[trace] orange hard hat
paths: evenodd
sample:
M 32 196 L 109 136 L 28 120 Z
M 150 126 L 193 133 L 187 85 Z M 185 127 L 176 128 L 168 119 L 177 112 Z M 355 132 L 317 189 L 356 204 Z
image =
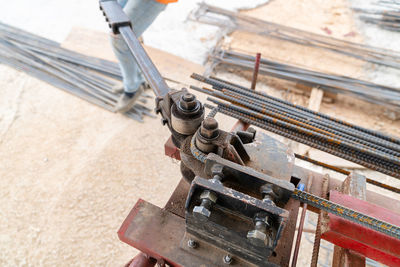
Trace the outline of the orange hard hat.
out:
M 154 0 L 156 1 L 163 4 L 167 4 L 179 1 L 177 0 Z

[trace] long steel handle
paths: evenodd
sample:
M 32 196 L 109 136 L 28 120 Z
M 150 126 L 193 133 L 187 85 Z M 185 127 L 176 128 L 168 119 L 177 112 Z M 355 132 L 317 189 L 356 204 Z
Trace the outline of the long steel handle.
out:
M 132 30 L 129 26 L 124 26 L 119 28 L 120 33 L 127 45 L 132 54 L 136 60 L 146 79 L 150 86 L 158 97 L 163 97 L 168 94 L 170 90 L 165 81 L 156 67 L 142 46 Z
M 114 34 L 121 34 L 121 35 L 135 59 L 150 86 L 153 90 L 157 97 L 164 97 L 170 90 L 166 83 L 139 41 L 132 30 L 130 21 L 119 4 L 114 0 L 99 0 L 100 7 L 108 23 Z

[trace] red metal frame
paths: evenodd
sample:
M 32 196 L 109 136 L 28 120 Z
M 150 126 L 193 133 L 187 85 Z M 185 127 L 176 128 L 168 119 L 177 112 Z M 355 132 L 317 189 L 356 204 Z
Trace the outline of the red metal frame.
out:
M 181 160 L 180 154 L 180 150 L 174 144 L 172 140 L 172 137 L 169 137 L 169 138 L 164 145 L 165 153 L 165 155 L 178 160 Z
M 334 215 L 330 214 L 328 223 L 323 230 L 322 238 L 334 244 L 357 252 L 367 257 L 390 266 L 400 266 L 400 240 L 383 234 L 377 231 L 365 227 Z M 331 191 L 329 199 L 334 202 L 365 214 L 392 224 L 400 226 L 400 215 L 376 205 L 336 191 Z

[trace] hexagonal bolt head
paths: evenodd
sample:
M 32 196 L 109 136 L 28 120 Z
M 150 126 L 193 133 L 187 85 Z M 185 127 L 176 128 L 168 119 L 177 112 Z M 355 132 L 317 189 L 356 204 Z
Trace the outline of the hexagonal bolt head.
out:
M 192 94 L 190 93 L 186 93 L 182 95 L 180 100 L 179 103 L 180 107 L 184 110 L 190 111 L 194 109 L 197 105 L 196 97 Z
M 233 262 L 233 258 L 229 255 L 225 255 L 223 258 L 223 262 L 228 265 L 229 265 Z
M 214 203 L 216 203 L 217 199 L 217 195 L 213 192 L 206 190 L 205 191 L 204 190 L 200 196 L 200 199 L 207 199 Z
M 188 247 L 193 248 L 193 249 L 197 247 L 197 245 L 198 245 L 196 241 L 192 239 L 189 239 L 187 243 Z
M 210 210 L 202 206 L 195 206 L 193 209 L 193 215 L 195 218 L 203 220 L 209 218 L 211 214 Z
M 261 185 L 260 191 L 263 196 L 264 197 L 263 202 L 267 203 L 267 204 L 275 206 L 275 204 L 274 202 L 276 197 L 277 197 L 274 191 L 273 190 L 273 186 L 270 184 L 266 184 L 262 186 Z
M 215 137 L 218 136 L 219 132 L 218 127 L 218 122 L 213 118 L 207 117 L 209 118 L 204 119 L 204 120 L 202 123 L 200 130 L 200 134 L 204 137 L 210 139 Z
M 260 191 L 263 194 L 269 195 L 273 195 L 274 193 L 272 184 L 265 184 L 261 186 Z
M 258 230 L 252 230 L 247 233 L 247 239 L 254 245 L 259 247 L 268 245 L 269 241 L 269 238 L 265 233 Z

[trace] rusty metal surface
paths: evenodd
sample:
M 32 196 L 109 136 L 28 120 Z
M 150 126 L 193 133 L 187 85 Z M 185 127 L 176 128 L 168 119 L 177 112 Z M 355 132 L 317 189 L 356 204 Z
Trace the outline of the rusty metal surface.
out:
M 257 79 L 259 71 L 261 55 L 261 53 L 257 53 L 256 56 L 255 61 L 253 74 L 251 86 L 251 89 L 255 90 L 256 86 Z
M 278 179 L 289 181 L 292 175 L 293 167 L 295 160 L 294 153 L 289 147 L 275 139 L 261 132 L 257 132 L 255 140 L 251 143 L 244 145 L 250 156 L 250 161 L 246 165 L 254 169 Z
M 276 206 L 226 187 L 221 184 L 217 183 L 198 177 L 193 180 L 186 207 L 186 228 L 188 232 L 196 236 L 202 240 L 212 243 L 222 249 L 229 251 L 234 255 L 263 267 L 268 262 L 268 258 L 272 253 L 276 243 L 280 241 L 280 230 L 284 231 L 289 216 L 289 212 Z M 269 219 L 271 235 L 272 240 L 266 245 L 255 245 L 246 237 L 246 233 L 254 228 L 252 218 L 260 212 L 264 212 Z M 206 191 L 210 191 L 217 195 L 217 201 L 212 208 L 210 213 L 207 218 L 203 216 L 199 217 L 192 211 L 194 207 L 200 204 L 200 194 Z
M 254 192 L 251 194 L 259 194 L 259 188 L 266 183 L 272 184 L 281 189 L 274 193 L 277 193 L 278 197 L 277 201 L 281 200 L 283 201 L 287 201 L 294 189 L 294 185 L 287 181 L 283 180 L 277 179 L 268 175 L 261 173 L 253 169 L 246 166 L 241 166 L 232 162 L 219 157 L 214 154 L 209 154 L 206 161 L 205 172 L 208 176 L 212 174 L 214 166 L 223 166 L 222 171 L 227 172 L 235 183 L 240 185 L 248 192 Z M 261 200 L 261 194 L 260 197 Z
M 182 178 L 172 194 L 169 199 L 164 208 L 165 210 L 183 218 L 185 217 L 185 205 L 187 196 L 190 188 L 190 184 L 184 179 Z
M 185 235 L 185 221 L 184 219 L 143 200 L 139 200 L 126 219 L 118 232 L 119 238 L 124 242 L 138 249 L 159 262 L 165 262 L 166 265 L 176 267 L 180 266 L 191 267 L 213 267 L 226 265 L 223 261 L 224 256 L 228 255 L 226 251 L 219 249 L 214 246 L 212 242 L 207 244 L 196 239 L 196 246 L 192 247 L 187 242 L 188 237 L 196 238 L 190 235 Z M 253 266 L 248 263 L 232 256 L 233 260 L 232 265 L 240 267 L 243 266 Z M 285 248 L 285 255 L 290 254 L 290 246 Z M 265 266 L 271 267 L 276 265 L 272 263 L 266 263 Z M 279 259 L 284 262 L 286 259 Z
M 193 89 L 208 94 L 217 98 L 208 98 L 208 100 L 218 105 L 219 112 L 291 139 L 354 162 L 371 169 L 376 170 L 395 177 L 399 177 L 400 160 L 398 157 L 400 153 L 400 141 L 389 136 L 340 121 L 321 113 L 317 113 L 300 106 L 296 106 L 291 103 L 270 96 L 238 85 L 234 87 L 232 84 L 194 74 L 193 78 L 212 85 L 214 89 L 191 87 Z M 219 99 L 225 100 L 222 103 Z
M 354 252 L 346 249 L 344 249 L 338 246 L 335 246 L 334 249 L 332 267 L 365 267 L 365 257 Z
M 185 220 L 182 218 L 140 199 L 125 220 L 118 233 L 120 240 L 134 247 L 150 256 L 158 260 L 164 260 L 166 264 L 175 267 L 196 267 L 200 266 L 209 267 L 215 267 L 218 266 L 202 258 L 198 257 L 195 253 L 189 253 L 179 246 L 185 232 Z
M 190 234 L 191 233 L 186 233 L 181 243 L 181 247 L 186 250 L 190 253 L 194 253 L 200 257 L 208 259 L 213 259 L 216 264 L 220 266 L 232 265 L 236 267 L 259 267 L 259 265 L 254 264 L 248 261 L 246 261 L 241 258 L 237 257 L 231 253 L 227 253 L 226 251 L 221 249 L 209 242 L 205 242 L 200 240 L 195 236 Z M 232 261 L 230 265 L 224 262 L 224 256 L 229 256 Z M 278 265 L 271 263 L 266 263 L 262 266 L 273 267 L 278 267 Z M 187 243 L 195 241 L 195 247 L 189 247 Z
M 270 261 L 279 265 L 285 267 L 289 266 L 290 257 L 292 249 L 294 237 L 296 229 L 297 218 L 299 212 L 300 202 L 291 198 L 283 208 L 289 212 L 289 217 L 286 225 L 285 230 L 282 234 L 280 241 L 275 249 L 275 253 L 270 257 Z
M 126 243 L 144 252 L 154 258 L 159 259 L 165 259 L 167 263 L 173 266 L 216 266 L 203 259 L 201 259 L 191 253 L 183 252 L 187 248 L 183 249 L 179 249 L 179 244 L 183 245 L 180 239 L 184 235 L 185 227 L 185 222 L 183 218 L 170 213 L 169 210 L 175 212 L 176 206 L 170 204 L 170 202 L 176 202 L 182 199 L 183 195 L 186 199 L 186 191 L 187 183 L 182 179 L 166 206 L 163 210 L 143 200 L 139 200 L 121 227 L 118 233 L 121 240 Z M 290 199 L 284 208 L 289 211 L 289 216 L 287 224 L 281 238 L 275 250 L 276 254 L 272 254 L 270 261 L 281 266 L 288 266 L 291 252 L 293 238 L 296 227 L 297 216 L 300 203 L 296 200 Z M 214 253 L 214 251 L 207 250 L 206 252 L 192 252 L 201 256 L 208 255 L 210 259 L 221 260 L 221 253 Z M 177 261 L 185 257 L 186 257 L 186 262 Z

